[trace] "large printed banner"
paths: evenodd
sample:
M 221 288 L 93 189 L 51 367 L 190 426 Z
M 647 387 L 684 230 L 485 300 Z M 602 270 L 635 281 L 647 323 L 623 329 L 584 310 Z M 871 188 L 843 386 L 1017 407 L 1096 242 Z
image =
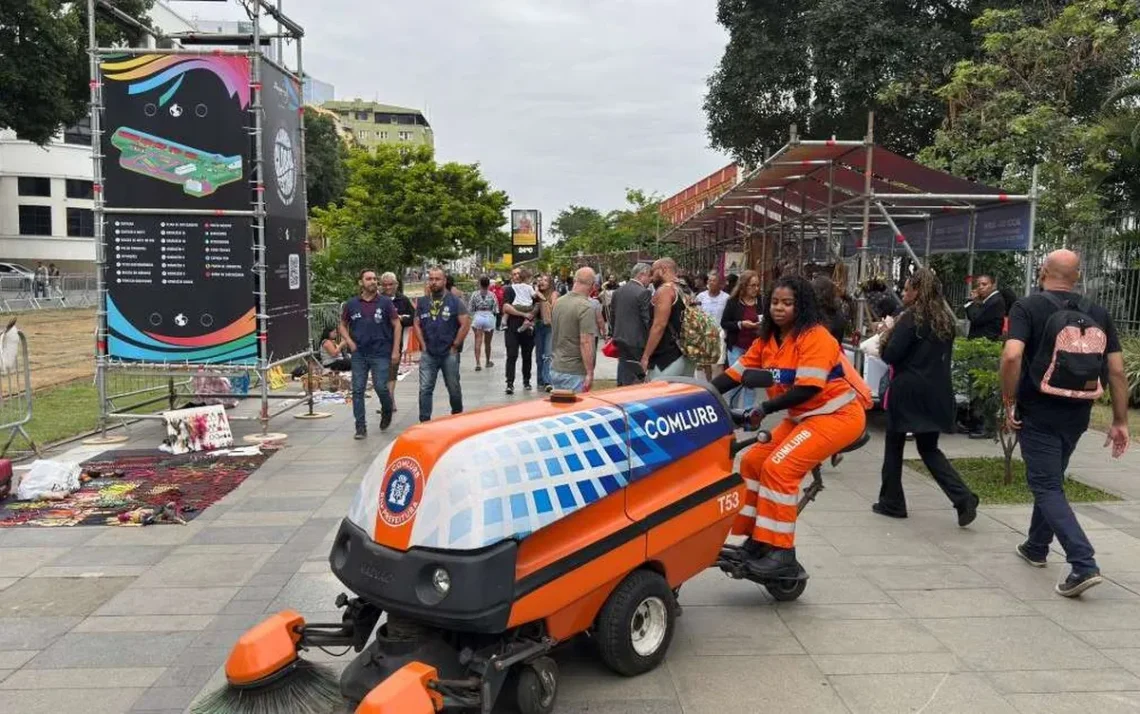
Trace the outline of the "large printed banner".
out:
M 302 114 L 300 86 L 293 78 L 268 62 L 262 62 L 264 124 L 262 128 L 262 155 L 266 173 L 264 196 L 266 211 L 265 241 L 267 266 L 266 295 L 268 322 L 268 355 L 271 363 L 307 352 L 309 347 L 306 233 L 307 229 L 305 187 L 300 179 Z
M 513 264 L 536 259 L 540 254 L 540 213 L 536 210 L 511 210 L 512 258 Z
M 978 211 L 973 247 L 975 252 L 1016 252 L 1028 250 L 1029 242 L 1029 223 L 1030 205 L 1025 203 L 1003 205 Z M 930 223 L 930 254 L 968 252 L 971 215 L 964 210 L 934 218 Z M 924 255 L 926 250 L 927 224 L 921 221 L 900 225 L 900 229 L 917 255 Z M 896 242 L 895 233 L 888 227 L 884 226 L 871 230 L 869 252 L 881 254 L 890 252 L 892 244 Z M 846 235 L 843 244 L 843 255 L 849 257 L 858 254 L 855 235 Z
M 152 55 L 108 57 L 101 64 L 104 97 L 102 151 L 104 156 L 105 240 L 107 296 L 108 356 L 124 361 L 253 364 L 257 358 L 251 227 L 250 218 L 177 215 L 178 209 L 246 210 L 250 209 L 250 68 L 248 58 L 233 56 Z M 147 215 L 115 213 L 124 208 L 171 210 L 171 214 Z

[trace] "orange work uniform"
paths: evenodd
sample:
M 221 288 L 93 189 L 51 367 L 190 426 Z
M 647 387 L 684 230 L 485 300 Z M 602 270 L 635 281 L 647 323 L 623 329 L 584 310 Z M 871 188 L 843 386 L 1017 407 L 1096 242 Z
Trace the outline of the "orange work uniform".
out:
M 741 472 L 748 488 L 745 504 L 732 528 L 735 535 L 751 535 L 753 539 L 780 548 L 793 549 L 801 480 L 814 467 L 856 441 L 866 428 L 866 410 L 872 406 L 870 390 L 846 357 L 839 344 L 824 326 L 813 326 L 800 334 L 786 336 L 780 344 L 774 336 L 765 341 L 757 339 L 726 373 L 739 382 L 745 369 L 763 369 L 772 373 L 774 384 L 767 390 L 769 399 L 774 399 L 795 386 L 819 387 L 820 391 L 806 401 L 788 410 L 788 417 L 772 430 L 769 443 L 752 446 L 743 456 Z

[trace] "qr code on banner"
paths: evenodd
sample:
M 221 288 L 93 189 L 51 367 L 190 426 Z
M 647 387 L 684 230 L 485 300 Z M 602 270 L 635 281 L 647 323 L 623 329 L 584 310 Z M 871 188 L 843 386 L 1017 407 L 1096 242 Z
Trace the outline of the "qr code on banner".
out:
M 299 254 L 290 254 L 288 258 L 288 278 L 290 290 L 296 290 L 300 288 L 301 284 L 301 275 Z

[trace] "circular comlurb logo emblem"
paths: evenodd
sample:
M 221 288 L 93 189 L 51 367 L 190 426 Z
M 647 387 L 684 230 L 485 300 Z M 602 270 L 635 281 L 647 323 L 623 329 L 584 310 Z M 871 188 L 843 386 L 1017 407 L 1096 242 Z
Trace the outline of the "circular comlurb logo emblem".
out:
M 277 185 L 278 196 L 284 205 L 289 206 L 293 203 L 296 190 L 297 169 L 295 160 L 293 144 L 288 132 L 283 127 L 278 129 L 274 142 L 274 163 Z
M 408 457 L 400 457 L 389 465 L 380 493 L 379 514 L 382 520 L 391 527 L 399 527 L 411 521 L 417 512 L 423 489 L 423 476 L 421 467 L 416 460 Z

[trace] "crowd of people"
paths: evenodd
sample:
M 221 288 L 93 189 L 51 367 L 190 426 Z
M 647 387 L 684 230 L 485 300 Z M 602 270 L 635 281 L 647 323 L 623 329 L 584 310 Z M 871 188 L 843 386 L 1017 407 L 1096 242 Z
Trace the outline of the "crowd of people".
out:
M 977 433 L 976 408 L 960 419 L 951 366 L 959 325 L 934 271 L 920 267 L 906 277 L 900 295 L 881 281 L 862 286 L 873 338 L 860 343 L 854 331 L 858 309 L 841 278 L 781 276 L 763 296 L 761 277 L 749 269 L 729 276 L 682 274 L 671 258 L 636 264 L 623 281 L 582 266 L 567 280 L 514 267 L 507 282 L 485 275 L 471 295 L 464 295 L 441 268 L 427 270 L 425 294 L 413 302 L 401 294 L 395 275 L 361 271 L 360 294 L 346 302 L 339 325 L 327 331 L 320 347 L 324 366 L 351 370 L 356 438 L 367 437 L 364 395 L 369 376 L 380 402 L 380 430 L 388 429 L 396 409 L 392 394 L 407 332 L 414 332 L 419 346 L 419 420 L 431 420 L 435 387 L 442 373 L 453 415 L 464 411 L 459 366 L 468 332 L 473 332 L 475 371 L 491 370 L 494 335 L 502 331 L 506 347 L 505 390 L 511 396 L 520 375 L 523 389 L 591 391 L 600 352 L 616 358 L 619 387 L 663 377 L 694 377 L 699 371 L 731 406 L 760 417 L 782 412 L 786 416 L 771 432 L 771 440 L 746 451 L 741 468 L 749 493 L 733 532 L 748 536 L 741 551 L 756 574 L 773 578 L 802 569 L 795 556 L 796 503 L 804 475 L 860 438 L 872 403 L 871 390 L 848 359 L 846 349 L 858 348 L 876 356 L 890 367 L 879 393 L 886 418 L 880 493 L 871 510 L 887 518 L 909 517 L 902 479 L 904 451 L 909 440 L 957 513 L 957 523 L 964 528 L 975 520 L 980 501 L 939 447 L 940 435 L 962 430 Z M 1034 506 L 1028 539 L 1017 547 L 1017 555 L 1034 566 L 1042 566 L 1055 535 L 1073 569 L 1056 591 L 1071 598 L 1102 581 L 1092 548 L 1062 490 L 1066 465 L 1089 422 L 1092 403 L 1108 387 L 1114 402 L 1114 421 L 1106 443 L 1117 457 L 1128 447 L 1126 383 L 1119 339 L 1108 313 L 1078 295 L 1079 259 L 1068 251 L 1056 251 L 1044 261 L 1037 290 L 1022 299 L 999 288 L 992 276 L 977 276 L 967 308 L 968 337 L 1003 341 L 1001 380 L 1007 412 L 1003 428 L 1018 431 Z M 687 310 L 700 310 L 719 331 L 720 350 L 715 357 L 695 364 L 684 338 Z M 762 392 L 742 385 L 744 372 L 754 367 L 772 372 L 775 384 Z

